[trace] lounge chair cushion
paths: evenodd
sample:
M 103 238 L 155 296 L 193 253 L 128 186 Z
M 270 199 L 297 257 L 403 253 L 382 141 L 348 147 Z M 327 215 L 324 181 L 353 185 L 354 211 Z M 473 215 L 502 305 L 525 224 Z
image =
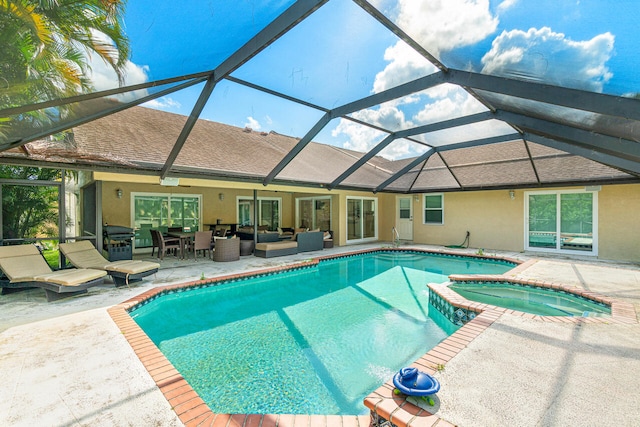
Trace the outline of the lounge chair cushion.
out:
M 107 272 L 99 270 L 87 269 L 70 269 L 68 270 L 60 270 L 35 276 L 32 281 L 47 282 L 65 286 L 74 286 L 81 285 L 93 280 L 106 276 Z
M 131 260 L 123 260 L 121 261 L 111 262 L 105 265 L 105 269 L 108 271 L 115 271 L 127 274 L 134 275 L 146 272 L 150 270 L 157 270 L 160 266 L 158 263 L 145 261 Z
M 97 250 L 90 241 L 85 240 L 72 243 L 60 243 L 60 249 L 73 265 L 79 268 L 92 268 L 101 270 L 114 271 L 133 275 L 160 268 L 160 264 L 154 262 L 129 260 L 111 261 L 106 260 Z
M 79 270 L 75 269 L 52 271 L 48 265 L 44 260 L 38 249 L 33 245 L 14 245 L 0 247 L 0 256 L 3 260 L 2 264 L 2 268 L 11 283 L 28 282 L 48 282 L 66 286 L 74 286 L 106 276 L 106 272 L 98 270 Z
M 35 276 L 51 273 L 51 268 L 43 261 L 42 256 L 34 245 L 12 245 L 10 246 L 0 246 L 0 258 L 7 261 L 2 263 L 2 269 L 11 282 L 28 281 L 32 281 Z
M 297 248 L 298 244 L 296 242 L 288 241 L 279 241 L 281 242 L 276 242 L 260 243 L 256 244 L 256 249 L 259 250 L 265 251 L 282 249 Z

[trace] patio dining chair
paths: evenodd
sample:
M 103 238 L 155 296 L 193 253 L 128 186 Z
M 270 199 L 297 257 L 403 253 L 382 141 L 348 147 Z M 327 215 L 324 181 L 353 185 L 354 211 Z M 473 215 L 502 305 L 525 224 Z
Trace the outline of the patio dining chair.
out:
M 167 251 L 173 249 L 175 254 L 177 254 L 177 251 L 181 249 L 180 239 L 176 237 L 167 237 L 163 236 L 159 230 L 155 229 L 150 230 L 154 247 L 158 247 L 158 256 L 162 261 Z M 153 248 L 152 250 L 152 256 L 153 254 Z
M 197 255 L 198 251 L 206 251 L 207 257 L 211 259 L 212 247 L 212 240 L 213 230 L 207 231 L 199 231 L 195 232 L 194 238 L 190 246 L 190 250 L 192 250 L 194 254 L 194 260 L 197 261 Z

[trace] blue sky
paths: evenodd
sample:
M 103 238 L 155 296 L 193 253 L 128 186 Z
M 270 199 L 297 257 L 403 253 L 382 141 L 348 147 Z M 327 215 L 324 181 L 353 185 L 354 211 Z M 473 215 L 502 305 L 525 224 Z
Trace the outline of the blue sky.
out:
M 480 72 L 522 78 L 617 95 L 640 92 L 638 36 L 637 26 L 640 21 L 640 6 L 637 1 L 553 0 L 377 0 L 372 3 L 422 46 L 448 66 Z M 235 76 L 326 108 L 332 108 L 435 71 L 434 67 L 349 0 L 331 0 L 305 21 L 235 72 Z M 179 4 L 146 0 L 128 0 L 125 22 L 132 49 L 127 80 L 131 84 L 212 69 L 290 5 L 292 1 L 187 1 Z M 322 113 L 227 82 L 220 82 L 200 118 L 263 131 L 273 131 L 297 137 L 302 137 Z M 483 111 L 484 107 L 462 90 L 452 86 L 442 86 L 423 93 L 355 113 L 355 118 L 396 130 Z M 385 135 L 345 120 L 334 120 L 315 140 L 357 150 L 367 150 Z M 200 91 L 200 86 L 163 97 L 144 105 L 188 116 Z M 457 129 L 430 137 L 424 140 L 434 144 L 468 139 L 469 130 Z M 402 142 L 385 151 L 388 158 L 400 158 L 419 154 L 421 147 Z M 473 129 L 474 135 L 508 133 L 512 130 L 498 123 L 489 122 Z M 94 80 L 108 86 L 108 79 L 98 63 L 94 65 Z

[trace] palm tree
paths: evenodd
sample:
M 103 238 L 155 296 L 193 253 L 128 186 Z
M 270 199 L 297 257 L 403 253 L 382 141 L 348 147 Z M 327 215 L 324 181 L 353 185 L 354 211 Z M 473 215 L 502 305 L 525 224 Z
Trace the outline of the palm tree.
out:
M 24 105 L 47 100 L 63 98 L 92 90 L 91 82 L 86 78 L 88 54 L 96 54 L 112 67 L 122 85 L 124 78 L 124 67 L 129 55 L 129 43 L 122 26 L 125 0 L 0 0 L 0 85 L 2 89 L 0 97 L 0 108 Z

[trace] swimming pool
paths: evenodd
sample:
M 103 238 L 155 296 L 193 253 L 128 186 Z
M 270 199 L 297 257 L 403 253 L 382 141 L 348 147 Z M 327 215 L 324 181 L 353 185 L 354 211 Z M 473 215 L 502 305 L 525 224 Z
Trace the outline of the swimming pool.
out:
M 611 309 L 608 305 L 597 302 L 566 291 L 554 289 L 508 283 L 485 283 L 463 282 L 450 284 L 448 287 L 467 299 L 474 301 L 543 316 L 578 316 L 587 317 L 611 314 Z
M 367 412 L 362 402 L 366 395 L 392 376 L 400 367 L 408 365 L 458 328 L 429 306 L 427 282 L 446 282 L 448 274 L 499 274 L 513 268 L 508 262 L 407 252 L 378 252 L 319 262 L 316 266 L 272 275 L 256 277 L 183 292 L 163 295 L 133 310 L 130 314 L 214 412 L 245 413 L 363 414 Z

